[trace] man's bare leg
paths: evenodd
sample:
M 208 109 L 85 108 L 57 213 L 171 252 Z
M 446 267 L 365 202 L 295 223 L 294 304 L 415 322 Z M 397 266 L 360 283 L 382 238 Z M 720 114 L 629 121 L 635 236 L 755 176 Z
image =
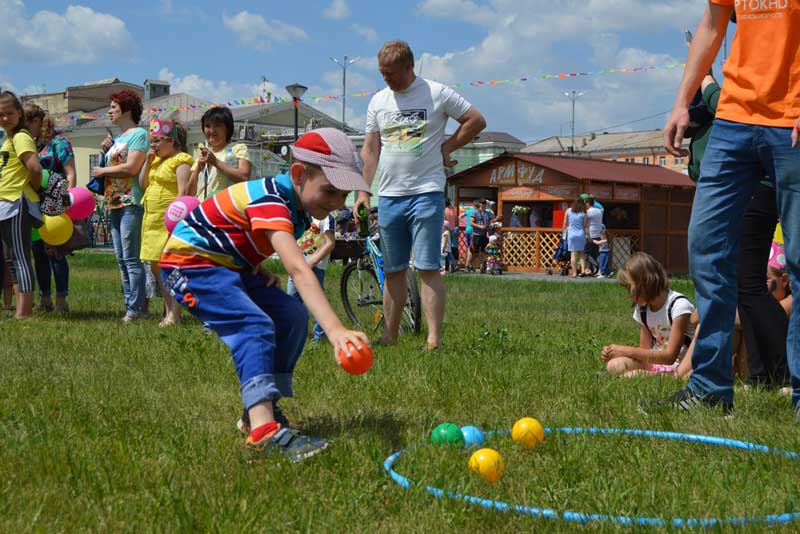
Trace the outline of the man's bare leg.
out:
M 433 350 L 441 346 L 442 340 L 442 327 L 444 315 L 445 303 L 445 291 L 443 279 L 439 271 L 419 271 L 422 283 L 422 288 L 421 301 L 423 310 L 428 328 L 427 346 L 428 350 Z
M 386 275 L 383 298 L 384 314 L 384 331 L 381 338 L 381 342 L 385 344 L 394 344 L 397 340 L 400 322 L 406 301 L 406 270 L 393 273 L 386 273 Z

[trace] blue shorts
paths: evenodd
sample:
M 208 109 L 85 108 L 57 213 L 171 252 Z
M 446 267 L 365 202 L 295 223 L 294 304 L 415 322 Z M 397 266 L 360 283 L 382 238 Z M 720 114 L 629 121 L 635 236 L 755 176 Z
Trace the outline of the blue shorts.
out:
M 380 197 L 378 216 L 382 252 L 384 259 L 384 272 L 389 273 L 401 272 L 408 268 L 411 253 L 413 248 L 414 267 L 420 271 L 440 270 L 441 239 L 444 216 L 444 192 L 432 192 L 422 194 L 398 197 Z
M 467 248 L 470 248 L 471 246 L 473 234 L 473 232 L 465 232 L 466 238 L 466 244 Z

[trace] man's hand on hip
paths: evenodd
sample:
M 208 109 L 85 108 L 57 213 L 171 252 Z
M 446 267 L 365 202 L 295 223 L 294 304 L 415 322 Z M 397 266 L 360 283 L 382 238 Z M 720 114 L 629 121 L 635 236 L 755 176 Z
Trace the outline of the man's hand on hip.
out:
M 443 144 L 441 148 L 443 159 L 443 165 L 448 168 L 454 168 L 458 163 L 459 161 L 450 159 L 451 150 L 447 146 L 446 144 Z
M 796 148 L 800 139 L 800 120 L 799 118 L 792 130 L 791 138 L 792 142 L 792 148 Z

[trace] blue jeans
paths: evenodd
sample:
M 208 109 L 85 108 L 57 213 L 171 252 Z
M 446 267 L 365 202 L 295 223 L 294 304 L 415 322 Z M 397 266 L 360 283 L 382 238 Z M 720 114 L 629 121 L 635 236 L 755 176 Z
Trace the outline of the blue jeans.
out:
M 325 332 L 315 319 L 313 327 L 313 335 L 312 339 L 315 341 L 319 341 L 325 337 Z M 287 293 L 292 296 L 298 299 L 302 302 L 302 298 L 299 293 L 291 277 L 289 277 L 287 284 Z M 312 268 L 315 275 L 316 275 L 321 287 L 324 289 L 325 270 L 316 267 Z
M 415 269 L 426 271 L 439 270 L 442 227 L 444 219 L 444 192 L 432 192 L 421 194 L 397 197 L 379 197 L 379 226 L 381 237 L 381 247 L 384 259 L 384 273 L 404 272 L 408 267 L 412 250 Z
M 189 269 L 162 269 L 161 273 L 165 286 L 180 304 L 188 308 L 191 314 L 208 325 L 230 349 L 240 383 L 240 391 L 245 409 L 264 401 L 292 396 L 292 375 L 305 343 L 308 326 L 308 315 L 302 303 L 275 287 L 266 287 L 264 279 L 249 272 L 238 272 L 222 267 Z
M 726 402 L 733 401 L 732 352 L 732 334 L 737 303 L 737 254 L 744 212 L 759 182 L 767 176 L 775 182 L 780 220 L 788 222 L 784 226 L 785 248 L 788 270 L 793 287 L 800 287 L 800 226 L 795 222 L 800 221 L 800 150 L 791 150 L 791 128 L 766 127 L 716 120 L 714 124 L 702 164 L 692 211 L 689 233 L 689 254 L 691 275 L 696 289 L 697 306 L 701 323 L 692 360 L 693 371 L 689 386 L 694 393 Z M 787 341 L 787 355 L 794 389 L 793 402 L 796 407 L 800 399 L 800 314 L 793 312 L 789 325 Z
M 47 254 L 45 243 L 41 239 L 32 242 L 32 249 L 36 275 L 40 296 L 51 296 L 52 292 L 51 285 L 51 278 L 55 279 L 56 296 L 60 297 L 64 297 L 68 295 L 69 283 L 69 266 L 66 256 L 51 256 Z
M 139 206 L 128 206 L 121 208 L 109 210 L 109 226 L 111 231 L 114 249 L 120 272 L 127 316 L 135 317 L 142 311 L 145 298 L 146 279 L 143 265 L 140 259 L 141 237 L 141 230 L 143 214 L 143 208 Z
M 610 274 L 609 263 L 610 265 L 610 251 L 600 251 L 598 260 L 599 262 L 599 271 L 601 275 L 606 276 Z

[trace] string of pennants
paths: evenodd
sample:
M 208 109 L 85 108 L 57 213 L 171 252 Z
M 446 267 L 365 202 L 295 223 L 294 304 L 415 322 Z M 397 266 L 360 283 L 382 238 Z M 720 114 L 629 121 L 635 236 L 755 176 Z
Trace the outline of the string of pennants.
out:
M 592 71 L 524 76 L 517 78 L 482 81 L 476 81 L 452 84 L 450 88 L 459 89 L 467 87 L 480 87 L 522 83 L 537 80 L 565 79 L 604 75 L 637 73 L 661 70 L 668 70 L 685 67 L 685 63 L 672 63 L 656 66 L 647 66 L 620 68 L 609 68 Z M 257 96 L 249 98 L 232 99 L 225 102 L 160 106 L 151 107 L 145 110 L 151 113 L 162 113 L 172 111 L 182 111 L 199 110 L 219 106 L 236 107 L 252 105 L 261 105 L 292 102 L 291 98 L 268 94 L 264 96 Z M 69 122 L 77 120 L 93 120 L 107 117 L 108 113 L 78 113 L 59 117 L 59 122 Z M 321 103 L 340 100 L 342 95 L 327 95 L 325 96 L 309 96 L 300 100 L 315 103 Z M 363 91 L 345 95 L 349 97 L 371 97 L 376 93 Z

